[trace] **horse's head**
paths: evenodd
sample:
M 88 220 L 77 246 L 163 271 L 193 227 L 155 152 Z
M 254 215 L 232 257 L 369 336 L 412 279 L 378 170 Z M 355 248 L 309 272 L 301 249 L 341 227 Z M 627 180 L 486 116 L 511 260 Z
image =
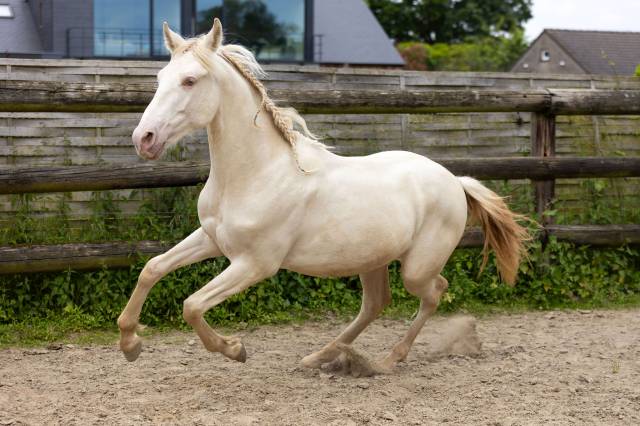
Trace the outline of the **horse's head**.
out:
M 171 55 L 170 61 L 158 74 L 158 87 L 154 96 L 133 133 L 132 139 L 138 154 L 143 158 L 153 160 L 159 158 L 168 147 L 174 144 L 184 136 L 195 130 L 205 127 L 213 119 L 219 106 L 220 92 L 220 85 L 211 69 L 221 58 L 214 54 L 221 45 L 223 36 L 221 22 L 216 18 L 213 27 L 209 33 L 197 39 L 186 40 L 171 30 L 165 21 L 163 28 L 165 44 Z

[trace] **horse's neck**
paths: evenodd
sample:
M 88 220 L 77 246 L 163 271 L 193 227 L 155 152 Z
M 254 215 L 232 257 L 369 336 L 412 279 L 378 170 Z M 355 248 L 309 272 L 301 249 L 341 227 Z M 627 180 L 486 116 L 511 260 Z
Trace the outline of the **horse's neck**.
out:
M 261 111 L 258 120 L 258 126 L 254 125 L 253 120 L 260 103 L 259 97 L 244 79 L 238 76 L 232 84 L 223 85 L 223 93 L 221 93 L 221 105 L 217 114 L 207 128 L 211 162 L 211 175 L 218 185 L 232 185 L 240 188 L 249 186 L 246 180 L 250 180 L 261 174 L 277 161 L 285 156 L 292 155 L 288 151 L 289 147 L 277 131 L 268 112 Z

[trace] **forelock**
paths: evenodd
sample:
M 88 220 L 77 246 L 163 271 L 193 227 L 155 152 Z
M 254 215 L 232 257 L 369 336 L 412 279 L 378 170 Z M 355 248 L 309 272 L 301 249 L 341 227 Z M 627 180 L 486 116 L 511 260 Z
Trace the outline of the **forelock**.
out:
M 196 59 L 208 72 L 212 72 L 213 65 L 211 58 L 212 53 L 211 50 L 204 46 L 203 45 L 202 40 L 205 35 L 201 35 L 201 36 L 188 39 L 175 51 L 174 50 L 174 55 L 182 55 L 191 52 Z

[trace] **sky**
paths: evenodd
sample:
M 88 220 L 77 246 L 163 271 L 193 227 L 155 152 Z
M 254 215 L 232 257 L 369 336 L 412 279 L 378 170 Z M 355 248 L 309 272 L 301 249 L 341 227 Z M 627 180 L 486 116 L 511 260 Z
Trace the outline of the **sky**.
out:
M 579 29 L 587 30 L 640 31 L 640 0 L 533 0 L 533 6 L 532 10 L 533 18 L 525 24 L 526 37 L 530 41 L 537 37 L 544 28 Z

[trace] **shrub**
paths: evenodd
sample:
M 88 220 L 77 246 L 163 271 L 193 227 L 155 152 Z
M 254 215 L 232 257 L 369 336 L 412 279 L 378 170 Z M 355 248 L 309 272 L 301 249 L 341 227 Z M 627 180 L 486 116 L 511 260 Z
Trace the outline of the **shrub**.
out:
M 429 44 L 412 42 L 399 43 L 397 47 L 399 52 L 405 59 L 407 68 L 415 70 L 452 71 L 508 71 L 512 64 L 519 58 L 526 48 L 526 43 L 523 36 L 520 32 L 508 37 L 495 37 L 469 38 L 463 43 L 448 44 L 442 43 Z

